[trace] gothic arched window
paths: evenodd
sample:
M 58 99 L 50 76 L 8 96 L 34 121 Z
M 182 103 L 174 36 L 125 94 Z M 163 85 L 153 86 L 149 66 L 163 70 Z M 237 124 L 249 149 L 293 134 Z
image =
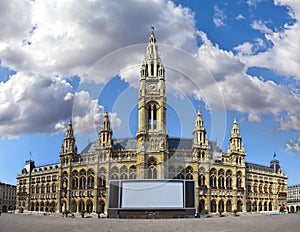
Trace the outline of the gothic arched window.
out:
M 157 108 L 158 108 L 156 103 L 150 103 L 148 106 L 147 111 L 148 109 L 148 129 L 153 130 L 155 130 L 157 127 Z
M 212 187 L 216 187 L 217 185 L 217 184 L 216 169 L 212 168 L 210 171 L 210 186 Z
M 148 179 L 157 179 L 157 162 L 155 158 L 153 157 L 151 157 L 148 162 Z

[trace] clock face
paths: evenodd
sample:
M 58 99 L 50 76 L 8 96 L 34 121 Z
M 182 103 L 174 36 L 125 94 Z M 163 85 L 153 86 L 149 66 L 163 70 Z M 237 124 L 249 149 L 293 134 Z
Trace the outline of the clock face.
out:
M 156 84 L 149 84 L 148 87 L 148 89 L 152 91 L 156 90 Z

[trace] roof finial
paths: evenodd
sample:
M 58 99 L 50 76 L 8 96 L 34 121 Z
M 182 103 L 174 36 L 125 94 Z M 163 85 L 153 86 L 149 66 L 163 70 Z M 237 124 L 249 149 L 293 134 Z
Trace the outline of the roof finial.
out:
M 201 115 L 200 106 L 199 104 L 198 106 L 198 110 L 197 114 Z
M 153 24 L 151 26 L 152 32 L 154 32 L 155 28 Z

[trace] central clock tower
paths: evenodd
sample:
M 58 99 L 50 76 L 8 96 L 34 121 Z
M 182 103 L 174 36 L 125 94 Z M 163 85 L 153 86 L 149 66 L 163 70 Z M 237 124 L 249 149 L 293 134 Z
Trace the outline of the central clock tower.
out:
M 145 57 L 140 72 L 140 81 L 138 103 L 138 132 L 137 130 L 138 151 L 140 163 L 144 163 L 144 178 L 154 179 L 159 178 L 164 178 L 164 174 L 163 165 L 159 166 L 166 160 L 167 140 L 166 121 L 166 99 L 165 76 L 165 70 L 157 49 L 156 40 L 154 33 L 154 27 L 152 27 L 152 32 L 150 36 Z M 155 172 L 151 172 L 151 168 L 155 168 Z

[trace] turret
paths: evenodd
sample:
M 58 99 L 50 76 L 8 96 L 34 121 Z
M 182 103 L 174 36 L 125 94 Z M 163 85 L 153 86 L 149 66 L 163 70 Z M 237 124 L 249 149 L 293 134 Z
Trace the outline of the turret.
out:
M 198 111 L 195 122 L 193 133 L 193 146 L 194 148 L 199 147 L 201 148 L 209 146 L 208 145 L 208 139 L 206 134 L 206 130 L 205 130 L 203 121 L 202 116 L 200 110 L 198 110 Z
M 98 142 L 100 146 L 100 147 L 105 148 L 111 148 L 112 146 L 112 132 L 110 124 L 109 116 L 107 112 L 105 112 L 104 117 L 102 122 L 101 127 L 99 134 Z
M 242 143 L 242 137 L 241 137 L 238 125 L 236 118 L 234 118 L 233 126 L 232 126 L 230 139 L 230 143 L 228 149 L 228 153 L 233 153 L 231 152 L 238 153 L 244 154 L 244 145 Z
M 244 145 L 242 142 L 242 138 L 240 134 L 240 132 L 236 118 L 234 118 L 233 126 L 232 126 L 229 146 L 228 147 L 228 154 L 229 154 L 231 158 L 231 162 L 235 163 L 238 165 L 245 165 L 245 160 L 244 158 L 246 154 L 245 152 Z
M 271 167 L 274 173 L 278 173 L 281 169 L 279 162 L 279 160 L 274 159 L 270 161 L 270 169 Z
M 70 120 L 67 127 L 66 132 L 64 139 L 63 145 L 62 145 L 60 154 L 61 156 L 64 155 L 77 154 L 77 146 L 75 144 L 75 139 L 72 125 L 72 121 Z

